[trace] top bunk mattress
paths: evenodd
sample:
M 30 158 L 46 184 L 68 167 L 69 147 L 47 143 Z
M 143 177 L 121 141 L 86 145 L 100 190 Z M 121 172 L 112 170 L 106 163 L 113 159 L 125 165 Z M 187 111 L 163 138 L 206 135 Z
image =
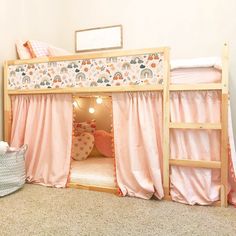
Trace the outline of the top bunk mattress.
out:
M 218 69 L 213 67 L 198 67 L 194 68 L 179 68 L 171 70 L 171 76 L 170 74 L 171 83 L 174 84 L 186 84 L 215 83 L 220 83 L 221 81 L 221 70 Z
M 188 59 L 172 60 L 171 63 L 171 68 L 170 79 L 172 84 L 188 84 L 209 83 L 220 83 L 221 81 L 221 69 L 222 67 L 220 58 L 216 57 L 211 57 L 213 58 L 200 58 Z

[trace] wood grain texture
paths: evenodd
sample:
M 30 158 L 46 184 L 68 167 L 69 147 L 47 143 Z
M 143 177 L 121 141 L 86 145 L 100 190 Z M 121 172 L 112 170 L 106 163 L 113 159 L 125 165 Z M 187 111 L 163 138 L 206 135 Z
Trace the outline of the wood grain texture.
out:
M 75 188 L 80 189 L 89 190 L 103 192 L 117 194 L 118 196 L 118 188 L 112 188 L 97 186 L 93 186 L 81 185 L 77 183 L 71 182 L 69 183 L 68 183 L 67 187 L 71 188 Z
M 187 167 L 200 168 L 218 169 L 222 168 L 221 167 L 221 162 L 219 161 L 211 161 L 195 160 L 179 159 L 175 159 L 171 158 L 169 162 L 170 162 L 170 165 L 177 166 Z
M 169 139 L 169 135 L 170 109 L 170 96 L 169 92 L 170 74 L 170 64 L 169 51 L 167 48 L 165 51 L 164 70 L 165 74 L 164 79 L 163 100 L 163 181 L 164 195 L 169 197 L 170 193 L 170 188 L 169 163 L 170 148 Z
M 132 56 L 144 54 L 155 53 L 164 53 L 169 48 L 165 47 L 161 47 L 157 48 L 138 49 L 130 50 L 116 50 L 103 52 L 89 53 L 83 53 L 72 55 L 65 56 L 51 57 L 44 57 L 31 59 L 19 60 L 10 60 L 8 61 L 8 65 L 33 64 L 36 63 L 59 62 L 57 61 L 68 61 L 86 59 L 91 59 L 102 58 L 111 57 L 128 56 Z
M 221 172 L 221 206 L 226 207 L 227 207 L 228 203 L 227 199 L 228 189 L 228 144 L 229 146 L 228 137 L 228 85 L 228 76 L 229 72 L 228 68 L 229 60 L 229 55 L 228 46 L 229 45 L 225 44 L 223 49 L 222 56 L 222 85 L 223 87 L 221 101 L 221 123 L 222 127 L 221 134 L 221 167 L 222 165 Z
M 175 123 L 171 122 L 170 124 L 169 122 L 169 127 L 172 129 L 208 129 L 221 130 L 221 123 Z

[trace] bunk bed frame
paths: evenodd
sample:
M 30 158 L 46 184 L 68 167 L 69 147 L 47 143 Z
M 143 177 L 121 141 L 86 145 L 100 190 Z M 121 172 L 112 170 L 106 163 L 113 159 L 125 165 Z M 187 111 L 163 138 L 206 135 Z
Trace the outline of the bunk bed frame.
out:
M 213 169 L 220 169 L 221 173 L 220 194 L 220 201 L 215 204 L 226 207 L 227 205 L 227 196 L 228 192 L 227 188 L 228 182 L 228 134 L 227 130 L 228 124 L 227 122 L 228 118 L 228 47 L 225 43 L 222 55 L 222 78 L 221 83 L 213 84 L 196 84 L 192 85 L 188 84 L 170 84 L 170 67 L 169 48 L 165 47 L 161 48 L 157 48 L 126 51 L 118 51 L 94 53 L 81 54 L 69 56 L 33 59 L 29 60 L 16 60 L 6 61 L 4 67 L 4 140 L 10 142 L 11 126 L 12 121 L 11 114 L 11 104 L 10 95 L 33 94 L 80 94 L 112 93 L 119 92 L 153 91 L 161 91 L 163 94 L 163 152 L 163 173 L 164 199 L 171 200 L 170 193 L 170 166 L 176 166 Z M 148 54 L 152 54 L 155 53 L 161 53 L 163 56 L 163 84 L 135 85 L 121 86 L 99 87 L 50 88 L 42 89 L 15 89 L 9 88 L 9 67 L 14 66 L 28 64 L 48 63 L 57 62 L 72 61 L 88 59 L 94 59 L 127 56 L 134 56 Z M 170 123 L 170 93 L 173 91 L 202 91 L 205 90 L 216 90 L 221 91 L 221 123 Z M 170 129 L 194 129 L 221 130 L 221 157 L 220 161 L 207 161 L 179 159 L 173 159 L 170 155 Z M 95 186 L 82 186 L 72 182 L 68 187 L 75 187 L 79 188 L 110 192 L 116 192 L 116 189 L 102 188 Z

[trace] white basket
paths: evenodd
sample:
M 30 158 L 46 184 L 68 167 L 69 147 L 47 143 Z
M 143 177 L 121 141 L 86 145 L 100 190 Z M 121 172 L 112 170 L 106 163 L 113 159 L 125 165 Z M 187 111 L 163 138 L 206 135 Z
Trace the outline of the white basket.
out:
M 27 149 L 28 145 L 24 145 L 21 148 L 17 149 L 11 149 L 5 153 L 6 154 L 0 156 L 0 197 L 4 196 L 16 191 L 24 186 L 26 177 L 25 170 L 25 153 Z

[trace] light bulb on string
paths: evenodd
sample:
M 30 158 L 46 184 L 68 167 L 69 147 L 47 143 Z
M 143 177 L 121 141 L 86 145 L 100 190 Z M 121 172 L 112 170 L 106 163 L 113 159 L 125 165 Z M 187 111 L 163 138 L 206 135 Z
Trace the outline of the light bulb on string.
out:
M 89 107 L 89 111 L 88 109 L 89 113 L 93 114 L 95 111 L 96 110 L 92 107 Z
M 103 100 L 101 97 L 98 97 L 96 100 L 97 105 L 98 104 L 102 104 Z
M 73 104 L 74 107 L 77 107 L 78 106 L 76 101 L 74 101 Z

